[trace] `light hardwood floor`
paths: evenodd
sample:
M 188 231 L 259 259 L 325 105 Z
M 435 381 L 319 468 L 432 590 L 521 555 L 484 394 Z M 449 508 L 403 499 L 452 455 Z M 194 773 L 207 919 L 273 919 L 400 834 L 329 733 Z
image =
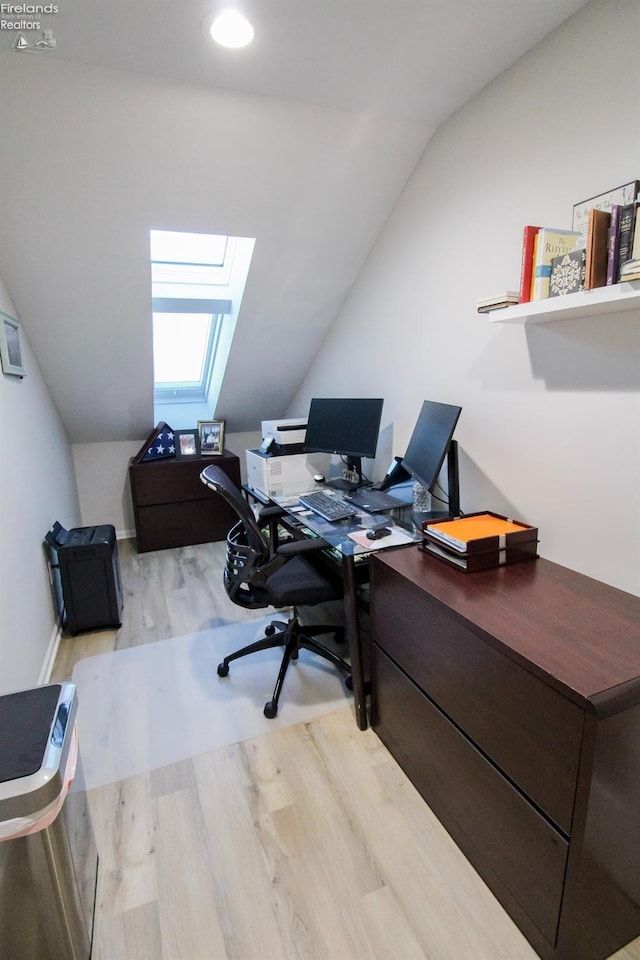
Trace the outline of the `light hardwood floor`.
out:
M 92 960 L 533 960 L 537 956 L 456 847 L 373 732 L 357 730 L 350 706 L 334 713 L 91 791 L 89 797 L 101 862 Z M 77 659 L 243 619 L 245 613 L 229 602 L 221 586 L 224 547 L 222 543 L 136 555 L 132 540 L 119 544 L 125 599 L 123 627 L 62 639 L 52 679 L 68 679 Z M 615 960 L 640 960 L 640 940 L 615 954 Z

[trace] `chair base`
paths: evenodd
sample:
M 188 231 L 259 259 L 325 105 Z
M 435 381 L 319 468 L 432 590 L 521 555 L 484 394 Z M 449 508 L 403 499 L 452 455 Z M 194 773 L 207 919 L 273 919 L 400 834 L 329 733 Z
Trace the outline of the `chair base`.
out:
M 352 690 L 351 666 L 314 638 L 319 635 L 333 633 L 338 641 L 344 639 L 344 629 L 338 626 L 324 625 L 302 626 L 296 614 L 288 621 L 272 621 L 265 630 L 265 637 L 246 646 L 225 657 L 217 669 L 218 676 L 225 677 L 229 672 L 229 665 L 232 661 L 262 650 L 283 646 L 284 652 L 272 697 L 265 705 L 263 713 L 269 719 L 274 718 L 277 714 L 280 697 L 288 667 L 291 661 L 298 659 L 300 650 L 305 649 L 317 654 L 330 662 L 343 674 L 347 688 Z

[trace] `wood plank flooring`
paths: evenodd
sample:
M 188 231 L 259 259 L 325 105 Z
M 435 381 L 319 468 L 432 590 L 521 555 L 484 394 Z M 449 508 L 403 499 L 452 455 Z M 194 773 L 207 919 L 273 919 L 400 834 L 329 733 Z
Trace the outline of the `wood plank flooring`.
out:
M 535 960 L 535 953 L 457 848 L 373 732 L 357 730 L 351 706 L 334 713 L 91 791 L 89 797 L 101 862 L 92 960 Z M 216 543 L 137 556 L 131 540 L 119 544 L 125 596 L 124 621 L 119 631 L 106 630 L 62 640 L 52 679 L 69 679 L 76 659 L 240 620 L 245 613 L 230 603 L 221 586 L 224 546 Z M 615 954 L 615 960 L 640 960 L 640 940 Z

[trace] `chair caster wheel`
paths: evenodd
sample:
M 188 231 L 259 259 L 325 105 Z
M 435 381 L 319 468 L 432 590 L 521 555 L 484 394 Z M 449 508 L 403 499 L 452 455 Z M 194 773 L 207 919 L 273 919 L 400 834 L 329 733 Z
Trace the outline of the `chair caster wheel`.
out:
M 222 677 L 226 677 L 229 672 L 229 666 L 222 662 L 217 666 L 217 672 L 218 676 Z
M 271 719 L 275 718 L 277 714 L 277 707 L 274 706 L 273 701 L 270 701 L 265 704 L 264 711 L 263 711 L 266 718 Z
M 271 636 L 275 634 L 276 630 L 277 629 L 271 624 L 264 629 L 265 636 Z
M 346 688 L 350 691 L 354 690 L 353 689 L 353 680 L 352 676 L 348 676 L 345 681 Z

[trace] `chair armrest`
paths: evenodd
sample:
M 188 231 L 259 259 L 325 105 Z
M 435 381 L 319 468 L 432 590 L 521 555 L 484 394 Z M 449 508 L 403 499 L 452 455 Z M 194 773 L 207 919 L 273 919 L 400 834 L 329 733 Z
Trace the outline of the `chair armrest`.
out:
M 287 510 L 277 505 L 270 506 L 267 506 L 259 511 L 258 522 L 260 522 L 274 518 L 278 518 L 286 515 Z
M 280 545 L 276 551 L 277 554 L 284 557 L 297 555 L 314 552 L 331 546 L 328 542 L 321 538 L 297 540 L 288 541 Z
M 324 548 L 331 547 L 329 543 L 320 537 L 312 540 L 294 540 L 288 541 L 278 546 L 268 563 L 255 572 L 249 581 L 256 586 L 263 586 L 269 577 L 284 565 L 289 558 L 318 551 Z
M 279 535 L 278 520 L 284 516 L 286 512 L 283 508 L 277 505 L 273 505 L 265 507 L 258 512 L 257 521 L 260 525 L 268 524 L 269 530 L 269 536 L 272 551 L 276 552 L 279 542 Z

